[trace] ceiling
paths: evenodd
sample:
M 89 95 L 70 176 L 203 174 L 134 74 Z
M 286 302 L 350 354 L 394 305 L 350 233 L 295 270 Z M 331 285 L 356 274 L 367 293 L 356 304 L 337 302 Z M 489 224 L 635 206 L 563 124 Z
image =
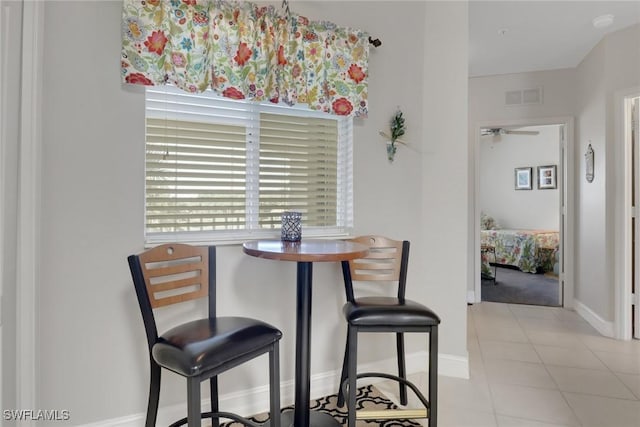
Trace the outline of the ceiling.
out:
M 607 34 L 640 22 L 640 0 L 613 1 L 492 1 L 470 0 L 469 5 L 469 73 L 471 77 L 576 67 L 595 45 Z M 594 18 L 607 14 L 615 15 L 613 24 L 606 28 L 596 29 L 592 23 Z

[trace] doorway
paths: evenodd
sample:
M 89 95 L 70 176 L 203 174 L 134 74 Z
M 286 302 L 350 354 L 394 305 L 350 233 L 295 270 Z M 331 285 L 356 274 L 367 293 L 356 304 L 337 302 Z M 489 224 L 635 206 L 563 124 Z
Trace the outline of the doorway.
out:
M 625 98 L 624 109 L 624 131 L 625 145 L 629 146 L 631 157 L 631 173 L 630 180 L 631 216 L 630 220 L 631 224 L 630 236 L 631 240 L 631 252 L 630 291 L 631 299 L 626 304 L 630 305 L 630 311 L 631 337 L 635 339 L 640 339 L 640 302 L 638 297 L 640 293 L 640 225 L 638 213 L 638 206 L 640 199 L 640 146 L 639 133 L 640 111 L 640 96 Z
M 640 337 L 640 221 L 638 217 L 640 198 L 640 132 L 638 128 L 640 120 L 640 87 L 618 91 L 615 96 L 615 138 L 617 143 L 616 162 L 620 172 L 616 177 L 616 204 L 617 208 L 616 221 L 616 247 L 615 268 L 616 273 L 614 325 L 616 338 L 626 340 Z
M 497 128 L 482 128 L 480 146 L 480 186 L 479 199 L 481 210 L 481 300 L 485 301 L 559 307 L 562 303 L 561 283 L 559 279 L 560 217 L 559 211 L 562 183 L 559 179 L 559 166 L 562 125 L 555 125 Z
M 572 225 L 570 220 L 573 209 L 572 200 L 566 195 L 571 194 L 573 167 L 573 117 L 541 119 L 526 119 L 478 124 L 476 128 L 475 161 L 475 276 L 473 294 L 469 296 L 470 302 L 482 302 L 482 283 L 483 260 L 491 262 L 492 254 L 484 254 L 487 244 L 499 252 L 494 259 L 498 265 L 496 287 L 500 287 L 500 274 L 504 264 L 519 273 L 542 273 L 546 270 L 547 275 L 538 276 L 550 279 L 557 299 L 552 305 L 573 307 L 573 290 L 571 268 L 572 260 L 564 254 L 571 254 Z M 518 143 L 522 149 L 526 139 L 542 133 L 554 135 L 553 153 L 536 157 L 531 155 L 509 162 L 507 154 L 518 150 Z M 502 234 L 498 231 L 486 233 L 482 230 L 481 216 L 494 216 L 505 221 L 503 229 L 537 230 L 532 236 L 524 237 L 518 231 L 501 243 L 486 241 L 487 235 Z M 492 162 L 481 157 L 495 154 L 494 169 L 487 175 L 482 173 L 482 166 Z M 522 260 L 508 254 L 513 251 L 529 251 L 528 259 Z M 555 200 L 543 213 L 535 201 Z M 486 197 L 487 185 L 501 186 L 501 191 Z M 535 242 L 544 239 L 553 239 L 554 234 L 557 244 L 545 243 L 541 249 Z M 538 263 L 544 258 L 538 249 L 549 254 L 546 265 Z M 515 216 L 502 211 L 512 206 L 511 210 L 517 211 Z M 497 167 L 501 168 L 500 176 L 490 177 L 497 174 Z M 542 236 L 543 232 L 549 232 L 553 236 Z M 526 247 L 517 248 L 518 241 Z M 510 279 L 503 273 L 503 279 Z M 520 220 L 513 219 L 519 216 Z

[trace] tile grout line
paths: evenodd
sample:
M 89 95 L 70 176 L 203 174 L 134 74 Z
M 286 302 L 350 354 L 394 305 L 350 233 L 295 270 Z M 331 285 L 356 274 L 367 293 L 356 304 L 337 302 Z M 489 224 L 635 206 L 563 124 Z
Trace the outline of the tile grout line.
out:
M 527 338 L 530 344 L 534 351 L 541 361 L 544 368 L 547 373 L 556 386 L 558 391 L 562 397 L 563 400 L 573 415 L 579 426 L 584 426 L 574 408 L 571 406 L 564 393 L 560 388 L 558 383 L 549 370 L 545 361 L 541 356 L 535 346 L 533 342 L 531 342 L 530 338 L 520 323 L 516 316 L 519 326 L 523 329 L 523 332 Z M 555 318 L 559 318 L 558 317 L 554 311 Z
M 612 374 L 630 393 L 630 394 L 636 398 L 635 401 L 640 401 L 640 396 L 636 396 L 633 390 L 630 389 L 625 382 L 621 380 L 617 373 L 611 369 L 607 363 L 597 354 L 595 350 L 593 350 L 586 344 L 582 338 L 578 337 L 580 341 L 593 355 L 598 360 L 607 368 L 608 372 Z M 601 351 L 604 353 L 614 353 L 616 352 Z M 619 399 L 622 400 L 630 400 L 628 399 Z M 607 396 L 602 396 L 605 397 Z
M 623 384 L 631 393 L 635 398 L 636 401 L 640 401 L 640 393 L 639 391 L 638 395 L 631 389 L 629 387 L 626 382 L 621 379 L 619 375 L 636 375 L 638 376 L 640 381 L 640 375 L 636 374 L 631 374 L 619 373 L 613 372 L 613 373 L 619 381 L 621 381 Z
M 499 415 L 496 410 L 493 388 L 490 384 L 487 368 L 487 361 L 494 358 L 485 358 L 481 345 L 487 341 L 500 341 L 515 344 L 523 342 L 519 341 L 493 339 L 483 340 L 476 322 L 481 318 L 486 327 L 491 327 L 492 322 L 510 322 L 515 320 L 514 325 L 524 337 L 524 343 L 533 348 L 532 355 L 536 355 L 561 396 L 573 417 L 571 422 L 581 426 L 584 425 L 577 413 L 582 413 L 579 406 L 575 408 L 570 404 L 568 398 L 569 394 L 605 399 L 614 402 L 627 402 L 637 407 L 640 402 L 640 396 L 634 392 L 635 382 L 640 376 L 634 372 L 616 372 L 617 363 L 605 363 L 606 355 L 619 353 L 614 345 L 602 347 L 596 340 L 591 346 L 588 340 L 591 336 L 602 337 L 597 331 L 588 331 L 582 327 L 585 323 L 583 320 L 564 315 L 563 308 L 544 308 L 544 312 L 534 307 L 521 308 L 512 304 L 507 304 L 506 310 L 488 304 L 486 309 L 469 310 L 478 316 L 473 316 L 473 323 L 476 333 L 473 338 L 479 348 L 480 366 L 485 371 L 486 382 L 489 387 L 490 399 L 496 421 Z M 579 370 L 610 376 L 623 386 L 620 390 L 626 391 L 630 397 L 620 397 L 613 393 L 609 395 L 586 393 L 579 391 L 564 391 L 560 389 L 560 379 L 551 375 L 550 367 L 578 371 L 572 373 L 579 375 Z M 536 346 L 561 348 L 569 352 L 569 360 L 564 362 L 570 365 L 560 365 L 545 362 Z M 591 354 L 605 369 L 590 368 L 588 363 L 583 366 L 570 366 L 571 350 L 577 344 L 587 358 Z M 559 334 L 552 341 L 542 340 L 542 344 L 535 344 L 530 334 L 539 333 Z M 629 360 L 622 360 L 623 366 L 630 361 L 634 362 L 635 349 L 632 345 L 629 353 L 625 349 L 624 353 L 629 355 Z M 564 342 L 563 335 L 568 339 L 575 340 L 575 344 L 567 347 L 561 343 Z M 502 359 L 504 353 L 496 354 L 495 359 L 504 360 L 516 360 L 518 359 Z M 544 389 L 544 387 L 522 385 L 522 387 L 533 389 Z M 542 421 L 515 415 L 521 420 Z M 534 364 L 527 360 L 518 360 L 527 364 Z M 523 357 L 529 358 L 523 352 Z M 628 376 L 624 381 L 622 376 Z
M 625 382 L 621 380 L 617 373 L 611 369 L 607 363 L 599 357 L 597 353 L 589 348 L 585 343 L 585 347 L 587 347 L 598 360 L 607 368 L 608 372 L 612 374 L 630 393 L 631 395 L 635 397 L 635 401 L 640 401 L 640 399 L 636 395 L 633 390 L 630 389 Z M 622 400 L 626 400 L 628 401 L 630 399 L 619 399 Z M 605 353 L 609 353 L 610 352 L 602 351 Z M 625 373 L 620 373 L 623 374 Z M 605 397 L 607 396 L 602 396 Z
M 476 333 L 474 338 L 477 342 L 478 348 L 478 356 L 480 360 L 483 370 L 485 378 L 486 386 L 488 390 L 489 397 L 491 404 L 491 412 L 495 421 L 497 427 L 498 427 L 498 415 L 496 411 L 496 407 L 494 399 L 493 392 L 489 383 L 486 371 L 485 361 L 484 356 L 482 352 L 482 347 L 480 343 L 480 337 L 478 336 L 478 332 L 475 316 L 472 315 L 474 325 L 474 329 Z

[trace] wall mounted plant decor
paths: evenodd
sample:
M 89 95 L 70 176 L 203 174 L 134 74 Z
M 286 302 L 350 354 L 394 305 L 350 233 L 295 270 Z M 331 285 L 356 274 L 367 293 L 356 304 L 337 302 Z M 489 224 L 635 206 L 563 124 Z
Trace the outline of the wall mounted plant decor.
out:
M 386 147 L 388 160 L 392 163 L 397 150 L 397 143 L 407 144 L 405 142 L 399 138 L 404 135 L 406 131 L 406 124 L 402 112 L 399 108 L 392 118 L 390 124 L 390 135 L 388 135 L 382 131 L 378 133 L 388 139 Z

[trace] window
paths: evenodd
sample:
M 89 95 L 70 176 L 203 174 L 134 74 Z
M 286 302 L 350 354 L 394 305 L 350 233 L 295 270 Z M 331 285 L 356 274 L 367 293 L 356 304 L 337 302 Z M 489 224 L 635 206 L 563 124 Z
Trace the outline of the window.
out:
M 302 211 L 303 236 L 335 236 L 348 234 L 353 218 L 352 178 L 352 119 L 309 110 L 301 107 L 286 107 L 221 98 L 212 92 L 190 94 L 169 86 L 146 88 L 146 193 L 145 214 L 147 244 L 167 241 L 220 242 L 279 236 L 281 212 L 288 210 Z

